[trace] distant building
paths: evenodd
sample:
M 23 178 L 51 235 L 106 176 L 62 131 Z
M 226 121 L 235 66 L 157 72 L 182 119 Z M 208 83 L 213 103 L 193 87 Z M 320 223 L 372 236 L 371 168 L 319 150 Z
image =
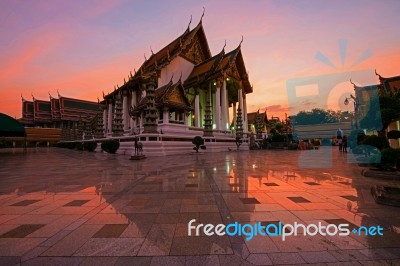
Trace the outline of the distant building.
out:
M 86 138 L 92 138 L 96 126 L 95 121 L 96 118 L 101 118 L 104 106 L 99 103 L 64 97 L 59 94 L 59 98 L 50 97 L 49 101 L 37 99 L 33 97 L 32 101 L 28 101 L 22 97 L 22 117 L 18 121 L 27 128 L 31 127 L 40 128 L 57 128 L 62 130 L 61 139 L 65 140 L 82 139 L 84 133 L 86 134 Z

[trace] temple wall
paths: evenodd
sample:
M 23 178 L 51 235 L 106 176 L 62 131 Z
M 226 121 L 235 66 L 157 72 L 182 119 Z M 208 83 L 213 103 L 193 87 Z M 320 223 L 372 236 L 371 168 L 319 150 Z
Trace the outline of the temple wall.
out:
M 194 65 L 194 64 L 179 56 L 171 60 L 170 64 L 165 67 L 161 70 L 160 78 L 158 80 L 158 87 L 165 85 L 171 80 L 171 76 L 173 75 L 173 83 L 176 83 L 179 79 L 182 72 L 182 82 L 186 80 L 190 74 L 193 69 Z

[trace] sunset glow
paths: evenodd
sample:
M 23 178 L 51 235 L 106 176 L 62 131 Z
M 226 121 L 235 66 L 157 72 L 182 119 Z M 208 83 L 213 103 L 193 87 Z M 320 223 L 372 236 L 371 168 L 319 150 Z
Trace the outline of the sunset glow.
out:
M 17 118 L 21 117 L 21 94 L 26 98 L 49 99 L 49 94 L 56 96 L 58 90 L 63 96 L 94 101 L 102 97 L 102 92 L 111 92 L 116 84 L 122 85 L 125 78 L 143 63 L 145 54 L 149 57 L 152 49 L 155 53 L 185 31 L 192 15 L 191 29 L 199 22 L 204 6 L 206 10 L 203 23 L 212 54 L 218 53 L 227 42 L 226 51 L 235 49 L 244 35 L 242 49 L 244 60 L 255 91 L 247 97 L 248 112 L 267 109 L 268 116 L 283 116 L 288 110 L 288 97 L 286 93 L 286 83 L 289 79 L 371 69 L 376 69 L 380 75 L 387 77 L 400 75 L 400 37 L 398 33 L 400 3 L 396 1 L 220 1 L 184 1 L 168 2 L 110 0 L 96 1 L 7 1 L 0 2 L 0 112 Z M 334 90 L 341 94 L 351 92 L 352 88 L 350 82 L 338 84 Z M 346 40 L 346 54 L 341 56 L 340 40 Z M 341 108 L 335 99 L 328 105 L 333 108 Z M 324 63 L 319 53 L 324 55 L 332 65 Z

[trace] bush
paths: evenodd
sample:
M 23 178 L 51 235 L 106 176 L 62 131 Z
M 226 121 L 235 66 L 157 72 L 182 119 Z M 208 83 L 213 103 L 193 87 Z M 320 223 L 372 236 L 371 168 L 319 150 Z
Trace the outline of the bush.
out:
M 192 139 L 192 143 L 196 146 L 192 149 L 195 150 L 197 153 L 200 147 L 201 150 L 202 149 L 206 149 L 206 147 L 204 145 L 204 140 L 203 138 L 199 136 L 195 136 L 193 140 Z
M 400 170 L 400 149 L 386 148 L 381 151 L 381 159 L 380 168 L 384 169 L 385 170 L 393 170 L 397 168 L 397 170 Z
M 391 130 L 393 131 L 389 131 L 387 134 L 387 137 L 390 139 L 399 139 L 400 137 L 400 131 L 396 130 Z
M 271 142 L 284 142 L 285 140 L 285 136 L 280 134 L 275 134 L 276 135 L 273 135 L 271 140 L 273 141 Z
M 116 140 L 107 140 L 103 142 L 102 142 L 101 146 L 102 150 L 108 153 L 110 153 L 115 154 L 118 149 L 120 145 L 120 143 Z
M 84 144 L 80 142 L 76 142 L 78 143 L 75 143 L 75 149 L 82 151 L 84 147 Z
M 11 141 L 7 140 L 0 140 L 0 148 L 9 148 L 13 147 L 13 143 Z
M 388 138 L 379 136 L 373 135 L 369 135 L 371 136 L 366 136 L 362 143 L 362 144 L 367 145 L 369 145 L 377 148 L 380 150 L 382 150 L 386 148 L 389 148 L 389 144 L 387 139 Z
M 83 148 L 85 149 L 83 150 L 86 150 L 90 152 L 93 152 L 97 147 L 97 143 L 93 141 L 89 141 L 91 142 L 84 142 Z

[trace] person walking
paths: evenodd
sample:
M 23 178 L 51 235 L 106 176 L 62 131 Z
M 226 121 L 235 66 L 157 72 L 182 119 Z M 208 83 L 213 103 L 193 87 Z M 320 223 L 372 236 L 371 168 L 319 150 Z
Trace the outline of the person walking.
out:
M 348 140 L 346 135 L 344 136 L 343 137 L 343 145 L 342 143 L 343 147 L 342 145 L 342 151 L 347 153 L 347 142 Z
M 338 142 L 339 147 L 339 151 L 342 152 L 343 148 L 343 142 L 342 138 L 341 138 L 337 140 Z

